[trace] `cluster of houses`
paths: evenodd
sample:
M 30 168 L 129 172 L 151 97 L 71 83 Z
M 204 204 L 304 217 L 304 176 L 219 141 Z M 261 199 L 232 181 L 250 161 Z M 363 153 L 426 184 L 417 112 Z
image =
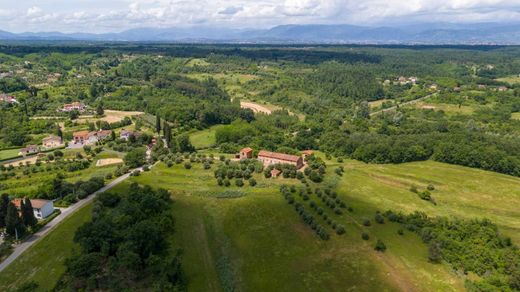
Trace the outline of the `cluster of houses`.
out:
M 257 160 L 263 163 L 264 166 L 279 164 L 285 164 L 294 165 L 298 169 L 304 167 L 306 157 L 314 153 L 310 150 L 303 151 L 301 156 L 287 154 L 283 153 L 273 152 L 262 150 L 257 154 Z M 237 158 L 244 159 L 248 159 L 253 158 L 253 149 L 248 147 L 240 150 Z M 281 174 L 281 171 L 277 169 L 273 169 L 271 172 L 271 177 L 276 178 Z
M 62 138 L 58 136 L 54 135 L 49 136 L 42 139 L 42 145 L 41 147 L 37 145 L 28 145 L 20 150 L 18 154 L 18 155 L 25 156 L 38 153 L 41 151 L 39 150 L 45 150 L 57 148 L 64 146 Z
M 4 93 L 0 93 L 0 102 L 5 102 L 11 104 L 13 104 L 18 103 L 18 102 L 15 97 Z
M 75 102 L 68 104 L 64 104 L 62 109 L 60 110 L 63 112 L 70 112 L 76 110 L 80 112 L 84 112 L 86 110 L 87 106 L 84 104 L 80 102 Z
M 73 134 L 73 143 L 75 144 L 86 145 L 92 145 L 96 143 L 104 140 L 110 137 L 113 131 L 109 130 L 91 131 L 83 130 L 85 131 L 81 131 L 75 132 Z
M 30 199 L 30 200 L 33 210 L 34 215 L 37 219 L 41 220 L 46 218 L 51 215 L 54 211 L 54 209 L 53 202 L 48 200 L 38 199 Z M 11 201 L 20 212 L 21 207 L 22 199 L 18 198 L 16 198 Z

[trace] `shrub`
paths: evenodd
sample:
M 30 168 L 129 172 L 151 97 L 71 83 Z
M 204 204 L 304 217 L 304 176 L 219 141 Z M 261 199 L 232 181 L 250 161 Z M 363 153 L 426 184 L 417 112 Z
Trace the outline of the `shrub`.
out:
M 342 213 L 341 209 L 337 208 L 335 209 L 334 210 L 335 214 L 339 215 L 343 214 Z
M 374 248 L 376 251 L 383 252 L 386 250 L 386 245 L 379 239 L 378 239 Z
M 429 184 L 427 187 L 427 190 L 431 191 L 435 190 L 435 188 L 433 184 Z
M 192 165 L 188 162 L 187 161 L 184 165 L 184 168 L 187 169 L 191 169 L 192 167 Z
M 113 178 L 113 174 L 112 173 L 108 173 L 107 175 L 106 173 L 105 179 L 109 180 Z
M 228 179 L 224 179 L 223 183 L 224 181 L 224 186 L 229 187 L 231 184 L 229 180 Z
M 223 186 L 224 182 L 222 178 L 218 178 L 217 181 L 217 182 L 219 186 Z
M 369 219 L 364 219 L 363 224 L 363 225 L 369 227 L 367 226 L 371 226 L 371 223 Z
M 404 235 L 404 230 L 402 229 L 398 229 L 397 233 L 400 235 Z
M 250 178 L 248 181 L 250 186 L 252 187 L 256 186 L 257 183 L 255 179 L 254 178 Z
M 375 218 L 374 216 L 375 221 L 379 224 L 384 224 L 384 218 L 380 213 L 376 213 Z
M 144 165 L 146 166 L 143 166 L 143 171 L 150 171 L 150 167 L 148 165 Z
M 418 193 L 418 191 L 417 186 L 413 185 L 412 185 L 409 190 L 414 193 Z
M 203 167 L 206 171 L 207 170 L 211 168 L 211 166 L 209 162 L 204 162 Z
M 338 163 L 343 163 L 343 161 L 344 161 L 342 157 L 338 157 L 337 160 Z
M 336 228 L 336 233 L 339 235 L 341 235 L 345 233 L 346 231 L 344 226 L 342 225 L 338 225 Z
M 235 185 L 239 187 L 242 187 L 244 184 L 243 180 L 241 178 L 237 178 L 236 180 L 235 178 Z
M 369 240 L 369 235 L 367 233 L 363 232 L 361 236 L 363 240 Z

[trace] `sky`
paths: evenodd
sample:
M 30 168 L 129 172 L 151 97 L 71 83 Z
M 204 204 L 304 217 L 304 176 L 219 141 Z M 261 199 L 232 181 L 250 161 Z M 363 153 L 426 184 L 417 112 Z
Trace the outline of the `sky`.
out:
M 179 27 L 196 26 L 242 28 L 266 28 L 284 24 L 335 24 L 380 25 L 419 22 L 473 23 L 480 22 L 520 22 L 520 0 L 298 0 L 78 0 L 0 0 L 0 30 L 15 32 L 36 32 L 49 31 L 98 33 L 123 31 L 128 29 L 147 27 Z

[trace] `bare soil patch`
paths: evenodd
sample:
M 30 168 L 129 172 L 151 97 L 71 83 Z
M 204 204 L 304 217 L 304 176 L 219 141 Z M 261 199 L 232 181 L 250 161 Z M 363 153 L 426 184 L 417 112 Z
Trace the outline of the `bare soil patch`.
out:
M 96 162 L 96 166 L 99 167 L 115 164 L 123 163 L 123 160 L 120 158 L 108 158 L 106 159 L 100 159 Z

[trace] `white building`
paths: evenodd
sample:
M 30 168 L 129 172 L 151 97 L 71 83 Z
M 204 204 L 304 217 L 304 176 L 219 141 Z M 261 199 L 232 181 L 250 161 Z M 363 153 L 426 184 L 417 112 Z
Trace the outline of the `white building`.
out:
M 54 209 L 53 202 L 51 201 L 40 199 L 30 199 L 31 204 L 33 209 L 34 216 L 39 220 L 44 219 L 51 215 L 54 211 Z M 17 208 L 18 209 L 20 209 L 22 199 L 15 199 L 14 198 L 13 203 Z

